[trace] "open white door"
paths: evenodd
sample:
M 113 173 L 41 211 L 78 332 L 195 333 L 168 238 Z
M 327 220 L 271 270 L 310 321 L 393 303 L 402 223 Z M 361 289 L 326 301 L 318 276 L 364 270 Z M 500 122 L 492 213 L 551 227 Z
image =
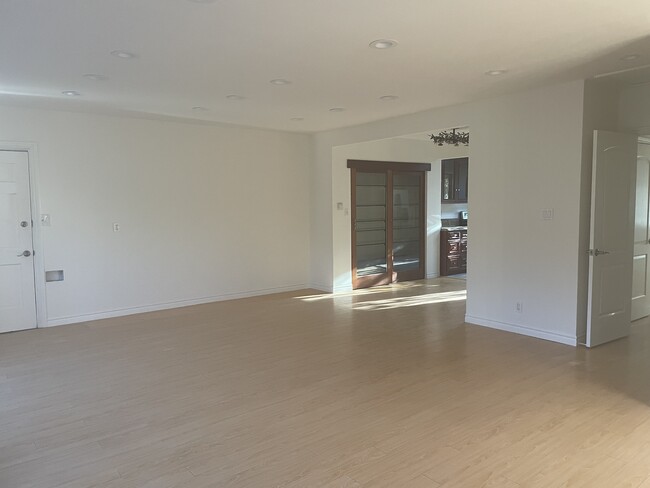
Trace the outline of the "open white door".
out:
M 639 143 L 637 161 L 636 197 L 635 220 L 632 301 L 632 321 L 645 317 L 650 315 L 650 186 L 650 146 Z
M 0 333 L 4 332 L 35 328 L 37 325 L 33 245 L 28 158 L 28 153 L 23 151 L 8 151 L 0 150 Z
M 637 136 L 604 131 L 594 131 L 594 144 L 592 178 L 588 305 L 587 346 L 592 347 L 629 335 L 631 317 L 632 276 L 634 231 L 635 194 L 637 148 Z

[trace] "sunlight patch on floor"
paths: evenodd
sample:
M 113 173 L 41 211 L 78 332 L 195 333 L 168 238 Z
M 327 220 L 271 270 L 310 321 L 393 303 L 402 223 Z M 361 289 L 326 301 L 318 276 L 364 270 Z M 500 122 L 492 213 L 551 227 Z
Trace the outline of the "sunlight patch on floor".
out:
M 425 287 L 430 288 L 438 287 L 441 285 L 437 285 L 409 282 L 402 283 L 396 283 L 388 285 L 376 286 L 371 288 L 361 289 L 343 292 L 329 293 L 325 293 L 313 295 L 307 295 L 295 297 L 294 298 L 306 301 L 317 301 L 327 299 L 335 299 L 345 297 L 365 296 L 382 293 L 395 292 L 403 290 Z
M 415 296 L 403 297 L 399 297 L 381 300 L 369 301 L 353 304 L 353 310 L 375 311 L 417 306 L 449 302 L 461 301 L 466 300 L 467 294 L 466 290 L 455 291 L 436 293 Z

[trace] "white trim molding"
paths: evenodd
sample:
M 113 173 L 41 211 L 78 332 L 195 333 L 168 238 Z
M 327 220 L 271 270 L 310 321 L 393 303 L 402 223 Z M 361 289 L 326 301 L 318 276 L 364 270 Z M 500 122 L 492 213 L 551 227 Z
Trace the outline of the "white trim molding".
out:
M 312 282 L 312 283 L 309 284 L 310 288 L 328 293 L 332 293 L 333 292 L 333 288 L 331 284 L 330 285 L 326 285 L 326 284 Z
M 142 306 L 133 307 L 73 316 L 55 318 L 48 320 L 46 326 L 51 327 L 98 320 L 164 310 L 229 300 L 286 292 L 308 289 L 308 286 L 304 284 L 288 286 L 225 294 L 214 296 L 160 303 Z
M 578 343 L 577 337 L 574 337 L 541 330 L 508 323 L 495 321 L 469 315 L 465 315 L 465 322 L 469 324 L 477 325 L 518 334 L 568 345 L 577 347 Z

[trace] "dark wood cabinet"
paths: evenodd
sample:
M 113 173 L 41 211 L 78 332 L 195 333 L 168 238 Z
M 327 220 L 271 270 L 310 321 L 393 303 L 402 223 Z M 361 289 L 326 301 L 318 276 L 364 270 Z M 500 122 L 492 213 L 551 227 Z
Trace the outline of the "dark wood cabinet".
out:
M 465 273 L 467 269 L 467 230 L 456 230 L 442 229 L 440 234 L 441 238 L 440 247 L 440 275 L 444 276 L 462 273 Z
M 468 158 L 458 158 L 442 160 L 441 185 L 441 199 L 442 203 L 466 203 L 468 195 Z

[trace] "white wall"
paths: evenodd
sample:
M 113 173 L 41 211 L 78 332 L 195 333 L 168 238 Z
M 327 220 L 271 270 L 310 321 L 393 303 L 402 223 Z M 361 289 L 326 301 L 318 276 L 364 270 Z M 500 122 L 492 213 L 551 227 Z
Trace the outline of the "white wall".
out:
M 51 214 L 51 227 L 42 227 L 45 269 L 64 269 L 65 281 L 46 284 L 49 324 L 73 322 L 92 318 L 307 286 L 309 269 L 309 163 L 312 156 L 311 136 L 225 126 L 218 126 L 7 107 L 0 107 L 0 141 L 34 141 L 38 146 L 39 181 L 42 212 Z M 112 231 L 112 222 L 120 223 L 121 231 Z
M 468 288 L 467 321 L 572 344 L 576 343 L 576 326 L 578 282 L 580 200 L 583 130 L 582 126 L 584 83 L 579 81 L 509 95 L 496 99 L 429 111 L 316 135 L 315 170 L 324 175 L 329 169 L 333 175 L 329 199 L 324 192 L 312 195 L 312 215 L 323 215 L 325 220 L 311 225 L 319 226 L 319 239 L 334 238 L 332 220 L 333 206 L 332 195 L 347 191 L 346 180 L 336 177 L 340 170 L 339 163 L 332 161 L 332 148 L 341 145 L 426 131 L 433 127 L 471 126 L 472 136 L 470 147 L 469 208 L 471 215 L 471 245 L 468 250 Z M 312 262 L 318 261 L 321 266 L 312 269 L 312 281 L 327 281 L 328 276 L 321 271 L 333 266 L 337 257 L 312 242 Z M 540 210 L 554 208 L 554 220 L 540 220 Z M 524 302 L 523 314 L 515 311 L 516 301 Z
M 447 203 L 441 205 L 441 219 L 458 219 L 460 211 L 467 211 L 468 207 L 467 203 L 459 203 L 451 204 Z
M 323 140 L 315 137 L 311 158 L 310 175 L 310 202 L 309 206 L 310 216 L 310 286 L 318 290 L 331 291 L 333 287 L 333 245 L 332 236 L 333 224 L 332 173 L 331 169 L 332 147 L 327 140 Z M 317 164 L 324 158 L 330 161 L 330 164 Z
M 650 135 L 650 83 L 645 83 L 636 85 L 624 87 L 621 91 L 619 109 L 620 130 L 628 132 L 635 132 L 644 135 Z
M 471 211 L 471 245 L 468 250 L 469 282 L 467 312 L 468 321 L 505 328 L 568 343 L 576 343 L 576 329 L 580 204 L 579 191 L 581 178 L 583 87 L 582 82 L 565 84 L 510 96 L 480 104 L 472 123 L 472 161 L 469 183 L 469 203 Z M 541 209 L 554 209 L 554 220 L 541 220 Z M 518 301 L 523 302 L 523 313 L 516 313 L 515 306 Z
M 439 235 L 441 224 L 441 205 L 440 201 L 441 175 L 441 159 L 466 156 L 469 148 L 449 146 L 438 147 L 430 142 L 403 138 L 393 138 L 335 147 L 332 150 L 332 202 L 333 220 L 332 224 L 333 274 L 333 286 L 328 287 L 329 291 L 351 290 L 352 286 L 351 267 L 351 211 L 346 215 L 345 210 L 337 210 L 337 202 L 343 203 L 344 209 L 350 209 L 351 203 L 350 171 L 347 167 L 347 159 L 354 159 L 397 162 L 432 163 L 431 171 L 427 173 L 427 236 L 426 240 L 425 273 L 427 278 L 439 276 Z

